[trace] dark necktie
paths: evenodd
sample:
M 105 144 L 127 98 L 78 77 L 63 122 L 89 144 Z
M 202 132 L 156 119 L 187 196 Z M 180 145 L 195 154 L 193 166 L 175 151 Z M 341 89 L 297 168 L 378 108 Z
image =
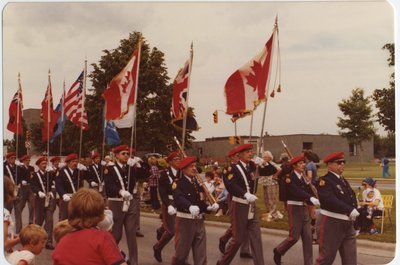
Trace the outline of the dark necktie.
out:
M 192 180 L 191 181 L 192 185 L 194 188 L 196 192 L 197 193 L 198 193 L 198 189 L 196 181 L 194 177 L 190 179 Z

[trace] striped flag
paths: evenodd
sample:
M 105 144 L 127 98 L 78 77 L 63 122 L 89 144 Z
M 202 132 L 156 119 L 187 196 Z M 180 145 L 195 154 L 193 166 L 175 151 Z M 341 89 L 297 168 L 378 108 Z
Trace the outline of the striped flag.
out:
M 17 134 L 18 135 L 22 135 L 23 130 L 22 115 L 23 104 L 22 95 L 22 89 L 21 84 L 19 78 L 19 87 L 12 100 L 9 107 L 9 121 L 7 125 L 7 129 L 12 132 Z
M 82 71 L 77 80 L 73 83 L 71 87 L 68 91 L 64 101 L 63 109 L 66 116 L 69 120 L 82 129 L 87 130 L 88 128 L 88 123 L 87 114 L 84 105 L 85 92 L 83 87 L 84 77 L 84 71 Z

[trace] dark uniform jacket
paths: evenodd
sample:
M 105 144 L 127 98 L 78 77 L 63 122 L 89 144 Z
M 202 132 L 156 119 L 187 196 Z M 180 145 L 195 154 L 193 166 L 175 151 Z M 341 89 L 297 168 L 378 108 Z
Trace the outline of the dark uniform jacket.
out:
M 4 168 L 3 166 L 4 172 L 4 176 L 8 176 L 13 179 L 16 184 L 20 184 L 19 177 L 17 179 L 16 170 L 16 165 L 12 166 L 6 161 L 4 163 Z M 9 171 L 9 169 L 12 175 L 11 177 Z
M 238 168 L 239 167 L 241 168 L 245 175 L 249 186 L 249 189 L 250 193 L 254 194 L 254 185 L 253 174 L 255 174 L 251 171 L 254 171 L 255 167 L 251 166 L 254 164 L 250 164 L 249 168 L 247 169 L 243 166 L 242 162 L 238 162 L 237 164 L 232 164 L 232 169 L 231 170 L 224 179 L 224 183 L 226 188 L 231 195 L 236 197 L 243 198 L 244 200 L 244 195 L 247 191 L 245 182 L 243 178 L 242 174 Z
M 51 186 L 53 185 L 54 179 L 54 173 L 52 172 L 41 172 L 40 170 L 36 172 L 33 175 L 31 182 L 31 188 L 32 192 L 36 194 L 37 196 L 39 191 L 46 193 L 51 191 Z M 39 179 L 39 176 L 43 183 L 44 189 L 44 191 Z
M 269 176 L 274 175 L 277 171 L 276 167 L 270 163 L 268 162 L 267 161 L 266 165 L 259 166 L 259 175 L 262 176 Z
M 357 202 L 355 194 L 350 185 L 345 179 L 341 180 L 334 174 L 332 172 L 328 172 L 327 174 L 319 178 L 316 187 L 318 191 L 319 198 L 321 205 L 321 209 L 337 213 L 349 215 L 357 206 Z
M 78 185 L 78 175 L 79 170 L 77 169 L 73 170 L 71 169 L 67 166 L 66 166 L 62 168 L 61 167 L 59 175 L 55 178 L 56 189 L 58 194 L 62 197 L 64 194 L 69 193 L 73 193 L 73 189 L 67 175 L 65 171 L 67 170 L 71 179 L 72 182 L 76 192 L 77 191 L 82 185 L 84 177 L 84 173 L 81 171 L 79 178 L 80 178 L 79 182 L 80 182 Z
M 104 172 L 104 176 L 106 192 L 107 197 L 112 198 L 120 198 L 121 196 L 119 192 L 122 188 L 118 173 L 114 170 L 118 170 L 123 181 L 124 189 L 132 194 L 136 183 L 135 168 L 125 164 L 125 170 L 123 170 L 117 162 L 115 165 L 105 167 Z M 128 172 L 130 173 L 128 178 Z M 129 187 L 127 186 L 129 181 Z M 130 167 L 130 172 L 129 170 Z
M 180 173 L 178 170 L 176 176 L 174 176 L 172 171 L 170 167 L 167 168 L 167 169 L 161 172 L 159 180 L 159 187 L 158 185 L 159 193 L 160 197 L 163 204 L 167 207 L 170 205 L 174 205 L 173 200 L 170 199 L 169 196 L 173 196 L 173 193 L 172 186 L 177 179 L 178 178 L 179 178 Z
M 101 182 L 103 182 L 104 176 L 102 172 L 103 170 L 103 166 L 100 164 L 93 164 L 89 166 L 88 169 L 87 179 L 91 187 L 91 182 L 93 181 L 99 184 L 99 178 Z M 96 173 L 97 171 L 97 175 Z
M 30 166 L 26 167 L 25 165 L 21 165 L 17 167 L 18 175 L 18 180 L 20 183 L 24 180 L 28 183 L 32 182 L 31 181 L 31 177 L 33 176 L 34 172 L 34 167 Z
M 313 197 L 313 194 L 309 184 L 306 183 L 303 177 L 300 178 L 300 180 L 294 171 L 293 170 L 288 178 L 287 176 L 285 181 L 286 191 L 286 196 L 287 200 L 298 201 L 302 201 L 312 205 L 310 198 Z
M 200 213 L 210 213 L 207 210 L 207 206 L 205 202 L 200 199 L 200 193 L 202 189 L 196 180 L 194 184 L 185 176 L 183 176 L 176 182 L 176 186 L 173 192 L 173 196 L 175 204 L 178 212 L 190 213 L 189 208 L 190 206 L 195 205 L 200 208 Z

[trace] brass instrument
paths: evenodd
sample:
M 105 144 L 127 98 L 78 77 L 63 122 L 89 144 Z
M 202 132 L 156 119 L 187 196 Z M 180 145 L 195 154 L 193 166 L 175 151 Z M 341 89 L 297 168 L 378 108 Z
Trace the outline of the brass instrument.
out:
M 291 160 L 293 157 L 292 153 L 290 151 L 287 146 L 282 139 L 281 141 L 285 151 L 288 155 Z M 316 187 L 312 184 L 311 180 L 310 182 L 308 185 L 309 185 L 315 197 L 318 198 L 318 193 Z
M 195 177 L 197 182 L 201 187 L 203 191 L 204 194 L 211 205 L 217 202 L 215 198 L 210 192 L 206 186 L 203 180 L 203 179 L 197 171 L 197 168 L 196 171 Z M 183 157 L 187 157 L 187 156 L 180 143 L 176 137 L 174 135 L 174 139 Z

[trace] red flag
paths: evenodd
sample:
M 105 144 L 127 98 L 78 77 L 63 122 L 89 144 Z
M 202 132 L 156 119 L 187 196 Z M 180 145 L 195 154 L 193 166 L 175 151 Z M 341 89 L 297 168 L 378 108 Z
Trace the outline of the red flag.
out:
M 42 140 L 43 142 L 47 141 L 52 137 L 54 128 L 60 115 L 60 112 L 55 112 L 53 108 L 52 88 L 50 78 L 49 79 L 49 83 L 46 92 L 45 96 L 42 102 L 41 117 L 43 120 L 42 136 Z
M 9 107 L 9 121 L 7 125 L 7 129 L 12 132 L 17 134 L 18 135 L 22 135 L 23 130 L 22 115 L 23 104 L 22 93 L 22 89 L 21 84 L 19 78 L 19 87 L 12 100 Z
M 187 108 L 187 98 L 188 86 L 192 61 L 190 57 L 185 63 L 184 67 L 179 70 L 177 75 L 174 81 L 173 87 L 172 104 L 171 109 L 171 113 L 173 120 L 183 119 L 183 115 Z
M 84 105 L 84 95 L 85 93 L 83 85 L 84 81 L 84 77 L 85 71 L 82 71 L 78 78 L 72 85 L 68 91 L 63 103 L 63 110 L 68 119 L 76 125 L 84 130 L 88 130 L 88 123 L 87 114 Z
M 274 32 L 263 48 L 261 52 L 254 57 L 248 62 L 232 74 L 228 79 L 225 85 L 225 91 L 227 102 L 227 107 L 226 114 L 239 115 L 239 117 L 243 117 L 247 114 L 251 113 L 265 99 L 266 87 L 269 76 L 269 72 L 272 52 L 272 48 Z
M 140 57 L 140 43 L 139 46 L 134 52 L 131 58 L 127 64 L 111 81 L 108 88 L 104 92 L 103 96 L 105 100 L 105 107 L 106 111 L 105 116 L 106 120 L 113 120 L 122 119 L 129 111 L 131 106 L 135 104 L 135 95 L 137 88 L 137 77 Z

